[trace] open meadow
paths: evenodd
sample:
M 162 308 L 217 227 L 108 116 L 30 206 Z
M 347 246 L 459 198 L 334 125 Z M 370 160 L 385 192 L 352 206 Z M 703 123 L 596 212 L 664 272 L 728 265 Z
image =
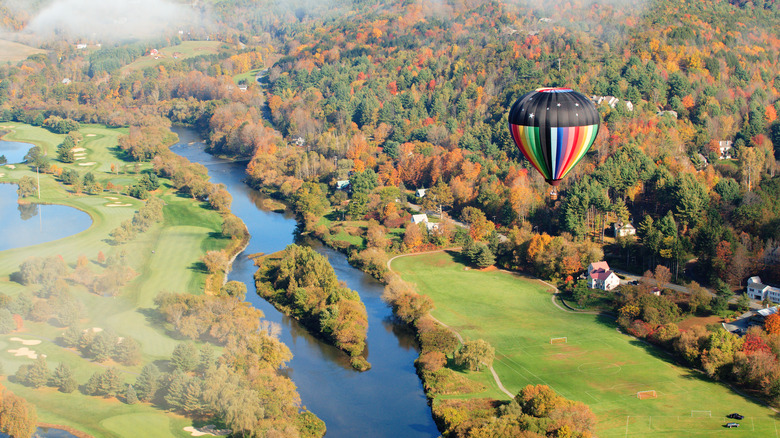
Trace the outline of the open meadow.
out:
M 68 281 L 69 292 L 83 304 L 87 314 L 75 325 L 80 328 L 112 330 L 120 337 L 133 337 L 140 345 L 142 359 L 138 365 L 128 366 L 110 360 L 100 363 L 84 358 L 76 350 L 63 347 L 58 339 L 67 329 L 44 322 L 24 321 L 22 329 L 0 337 L 0 360 L 4 376 L 12 376 L 21 365 L 33 363 L 33 357 L 18 349 L 24 346 L 36 354 L 45 354 L 51 371 L 60 363 L 69 364 L 79 385 L 84 385 L 93 373 L 114 365 L 125 383 L 133 383 L 145 364 L 156 362 L 166 371 L 165 363 L 180 340 L 172 338 L 150 311 L 155 297 L 160 291 L 202 293 L 206 275 L 198 259 L 208 250 L 224 248 L 228 241 L 220 237 L 221 216 L 188 196 L 181 196 L 163 180 L 160 188 L 152 194 L 165 200 L 164 219 L 125 244 L 116 245 L 108 233 L 130 218 L 145 202 L 119 193 L 106 191 L 97 195 L 78 194 L 49 174 L 41 174 L 41 202 L 67 205 L 87 212 L 94 223 L 83 232 L 52 242 L 0 252 L 0 292 L 13 298 L 29 288 L 12 279 L 21 263 L 31 257 L 61 256 L 71 271 L 76 268 L 79 257 L 86 257 L 88 268 L 98 275 L 106 266 L 98 260 L 100 252 L 109 257 L 124 251 L 125 262 L 138 274 L 114 297 L 94 293 L 78 283 Z M 140 436 L 190 436 L 181 429 L 192 424 L 192 420 L 158 409 L 147 403 L 129 405 L 114 397 L 106 398 L 85 395 L 78 390 L 65 394 L 52 387 L 34 389 L 3 376 L 2 385 L 34 404 L 41 422 L 73 427 L 95 436 L 135 437 Z M 84 124 L 80 129 L 83 139 L 79 144 L 86 159 L 67 164 L 52 160 L 58 167 L 77 170 L 82 177 L 89 171 L 105 187 L 108 182 L 123 186 L 135 183 L 152 165 L 145 163 L 139 166 L 124 160 L 117 146 L 117 138 L 125 131 Z M 5 139 L 36 144 L 48 151 L 49 156 L 55 156 L 56 147 L 64 137 L 41 128 L 6 122 L 2 129 L 9 132 Z M 1 182 L 12 182 L 24 176 L 35 176 L 35 170 L 24 164 L 13 167 L 3 166 Z
M 776 425 L 777 413 L 765 406 L 732 390 L 729 386 L 707 379 L 702 373 L 679 366 L 663 351 L 618 331 L 616 322 L 605 316 L 567 312 L 553 304 L 550 286 L 538 280 L 498 270 L 486 271 L 471 269 L 459 262 L 458 253 L 441 252 L 397 258 L 391 267 L 405 280 L 416 285 L 418 292 L 431 297 L 434 303 L 432 315 L 468 339 L 485 339 L 496 349 L 495 369 L 505 387 L 514 395 L 528 384 L 546 384 L 562 396 L 588 404 L 598 418 L 597 435 L 601 437 L 654 436 L 710 436 L 725 433 L 741 436 L 780 436 Z M 492 397 L 506 400 L 507 396 L 498 391 L 488 372 L 465 374 L 487 386 L 487 391 L 455 397 Z M 735 411 L 745 416 L 738 429 L 725 429 L 726 415 Z M 638 398 L 639 391 L 655 391 L 656 398 Z M 560 343 L 551 343 L 551 338 L 563 338 Z
M 145 55 L 139 58 L 122 68 L 122 71 L 128 72 L 135 71 L 154 66 L 173 60 L 190 58 L 203 55 L 210 55 L 217 54 L 222 43 L 218 41 L 183 41 L 180 45 L 159 48 L 157 56 Z
M 5 40 L 0 40 L 0 62 L 6 62 L 15 63 L 26 59 L 28 56 L 41 53 L 46 53 L 45 50 L 40 49 L 16 42 Z

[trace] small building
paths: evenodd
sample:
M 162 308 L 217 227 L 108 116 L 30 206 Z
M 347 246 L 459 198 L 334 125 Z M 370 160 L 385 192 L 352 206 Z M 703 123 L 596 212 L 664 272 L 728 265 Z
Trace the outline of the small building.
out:
M 429 232 L 438 231 L 439 229 L 439 223 L 430 222 L 426 222 L 426 227 L 428 231 Z
M 614 96 L 601 96 L 591 95 L 591 101 L 595 103 L 593 104 L 600 105 L 603 103 L 609 106 L 610 108 L 615 109 L 617 104 L 622 100 Z M 633 112 L 634 107 L 631 101 L 624 100 L 626 108 L 629 112 Z
M 350 184 L 350 181 L 348 180 L 340 180 L 336 181 L 336 189 L 339 190 L 347 190 Z
M 305 140 L 301 137 L 300 136 L 296 138 L 294 142 L 296 146 L 304 146 L 305 142 Z
M 753 276 L 748 279 L 747 288 L 747 294 L 749 298 L 761 301 L 765 299 L 769 299 L 769 301 L 776 303 L 780 303 L 780 288 L 764 284 L 761 280 L 759 276 Z
M 428 224 L 428 218 L 426 214 L 415 214 L 417 215 L 412 215 L 411 223 L 414 224 L 424 223 Z
M 625 237 L 631 235 L 636 235 L 636 228 L 630 223 L 617 222 L 613 224 L 614 237 Z
M 417 198 L 421 198 L 425 197 L 425 196 L 427 189 L 423 188 L 416 190 L 416 194 Z
M 718 142 L 720 156 L 719 154 L 719 160 L 729 159 L 733 158 L 732 157 L 732 148 L 733 142 L 729 140 L 722 140 Z
M 611 290 L 618 286 L 620 281 L 616 274 L 612 271 L 610 269 L 606 261 L 602 261 L 598 262 L 592 263 L 588 266 L 587 274 L 588 287 L 595 289 L 599 289 L 607 291 Z
M 76 48 L 80 50 L 82 50 L 87 48 L 87 44 L 83 43 L 78 43 L 77 45 L 76 43 Z
M 70 78 L 65 78 L 60 82 L 64 85 L 67 85 L 71 83 L 72 82 Z
M 749 318 L 749 325 L 763 325 L 767 317 L 778 312 L 780 309 L 777 305 L 773 307 L 765 308 L 754 311 L 752 315 Z

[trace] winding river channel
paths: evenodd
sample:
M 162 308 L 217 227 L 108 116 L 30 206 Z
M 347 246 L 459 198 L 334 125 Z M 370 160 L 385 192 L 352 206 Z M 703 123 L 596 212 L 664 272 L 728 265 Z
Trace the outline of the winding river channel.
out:
M 249 246 L 235 261 L 228 279 L 244 282 L 247 286 L 247 300 L 264 312 L 266 319 L 282 326 L 281 340 L 290 348 L 294 357 L 288 365 L 287 374 L 297 385 L 303 405 L 326 422 L 329 437 L 435 437 L 439 435 L 413 364 L 418 354 L 415 338 L 409 329 L 393 320 L 391 309 L 380 299 L 384 285 L 349 265 L 344 255 L 313 241 L 306 242 L 328 258 L 339 279 L 358 292 L 367 309 L 369 326 L 367 342 L 371 369 L 363 373 L 353 370 L 346 354 L 308 334 L 296 321 L 282 314 L 255 293 L 253 276 L 255 267 L 248 254 L 277 252 L 296 240 L 296 221 L 292 215 L 267 211 L 262 208 L 262 195 L 245 184 L 245 163 L 228 162 L 217 159 L 205 152 L 205 145 L 197 132 L 184 128 L 174 128 L 180 140 L 171 150 L 208 168 L 211 182 L 224 184 L 233 197 L 232 211 L 245 222 L 251 235 Z

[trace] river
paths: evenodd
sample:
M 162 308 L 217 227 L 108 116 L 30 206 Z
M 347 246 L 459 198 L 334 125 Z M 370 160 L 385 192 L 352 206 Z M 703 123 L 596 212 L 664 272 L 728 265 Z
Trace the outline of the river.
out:
M 346 354 L 312 336 L 294 320 L 282 314 L 255 293 L 253 275 L 256 267 L 246 254 L 277 252 L 295 241 L 297 223 L 291 214 L 266 211 L 262 207 L 263 196 L 243 183 L 245 164 L 218 160 L 204 151 L 205 146 L 197 132 L 184 128 L 174 128 L 180 140 L 171 150 L 208 168 L 211 182 L 224 184 L 233 197 L 232 211 L 245 222 L 251 235 L 249 246 L 235 261 L 228 279 L 244 282 L 247 286 L 247 300 L 265 313 L 266 319 L 283 327 L 280 339 L 292 350 L 293 356 L 285 372 L 297 385 L 303 404 L 326 423 L 328 437 L 435 437 L 439 435 L 413 364 L 418 352 L 414 334 L 405 326 L 394 321 L 391 310 L 381 299 L 383 285 L 364 273 L 350 266 L 344 255 L 313 241 L 305 241 L 328 258 L 339 279 L 358 292 L 367 309 L 369 326 L 367 342 L 368 360 L 373 367 L 367 372 L 358 372 L 352 369 Z

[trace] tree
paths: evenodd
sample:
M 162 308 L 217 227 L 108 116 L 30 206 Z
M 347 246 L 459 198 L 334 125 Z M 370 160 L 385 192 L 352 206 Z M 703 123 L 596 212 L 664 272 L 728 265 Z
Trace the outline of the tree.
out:
M 74 391 L 78 386 L 71 369 L 65 362 L 59 364 L 52 374 L 51 381 L 52 386 L 56 386 L 61 392 L 70 393 Z
M 175 347 L 171 357 L 171 365 L 176 369 L 185 372 L 193 371 L 197 367 L 199 358 L 197 349 L 193 343 L 188 342 L 186 343 L 180 343 Z
M 765 330 L 770 334 L 774 335 L 775 334 L 780 334 L 780 317 L 777 313 L 773 313 L 765 319 L 764 326 Z
M 32 167 L 42 170 L 46 170 L 49 165 L 49 160 L 45 152 L 41 148 L 37 146 L 33 146 L 27 153 L 24 158 L 25 162 L 26 162 Z
M 548 385 L 528 385 L 515 396 L 515 400 L 520 406 L 523 412 L 534 417 L 546 417 L 565 400 L 556 394 Z
M 160 387 L 160 383 L 161 375 L 159 370 L 152 362 L 143 367 L 139 376 L 136 380 L 135 389 L 140 400 L 146 402 L 152 401 L 156 395 L 158 390 Z
M 125 337 L 119 341 L 115 348 L 114 355 L 117 361 L 125 365 L 130 366 L 140 363 L 141 359 L 141 350 L 137 341 L 130 337 Z
M 465 365 L 471 370 L 478 371 L 484 366 L 491 366 L 495 356 L 495 349 L 487 342 L 481 339 L 471 341 L 466 341 L 461 348 L 455 354 L 455 360 L 458 365 Z
M 205 255 L 201 257 L 201 260 L 205 265 L 209 273 L 223 272 L 227 269 L 228 259 L 224 251 L 211 250 L 213 251 L 208 251 Z
M 39 355 L 38 357 L 28 371 L 26 381 L 25 383 L 35 388 L 39 388 L 43 386 L 46 386 L 49 380 L 50 374 L 44 355 Z
M 110 367 L 99 377 L 98 393 L 110 397 L 115 397 L 122 387 L 121 379 L 115 367 Z
M 0 389 L 0 431 L 13 437 L 24 438 L 33 436 L 37 427 L 37 414 L 34 406 L 23 399 L 4 389 Z
M 134 385 L 128 384 L 125 391 L 125 400 L 127 404 L 135 404 L 139 401 L 135 390 L 133 386 Z
M 34 195 L 37 191 L 37 185 L 35 180 L 33 177 L 25 175 L 18 181 L 18 187 L 17 192 L 18 196 L 23 198 Z

